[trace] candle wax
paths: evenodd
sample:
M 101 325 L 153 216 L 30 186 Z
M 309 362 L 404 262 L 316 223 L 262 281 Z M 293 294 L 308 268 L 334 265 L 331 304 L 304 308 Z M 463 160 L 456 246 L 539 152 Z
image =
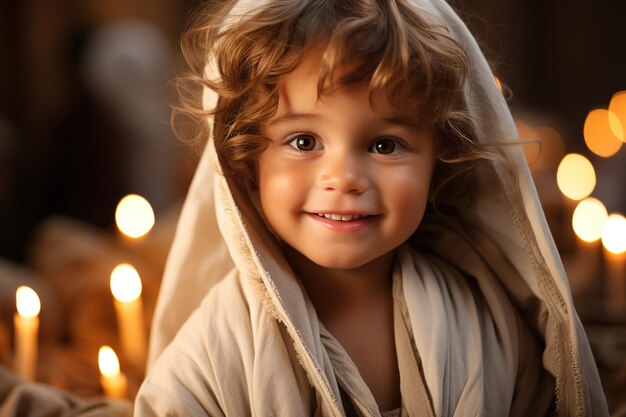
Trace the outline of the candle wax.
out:
M 14 315 L 15 337 L 15 357 L 14 368 L 17 375 L 27 380 L 35 381 L 36 374 L 37 352 L 39 321 L 39 317 L 26 317 L 17 313 Z

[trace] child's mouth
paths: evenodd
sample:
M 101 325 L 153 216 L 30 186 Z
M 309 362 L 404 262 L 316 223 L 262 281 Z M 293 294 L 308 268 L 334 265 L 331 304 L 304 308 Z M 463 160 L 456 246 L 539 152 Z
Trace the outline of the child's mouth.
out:
M 376 219 L 380 218 L 381 214 L 350 214 L 328 213 L 307 213 L 308 216 L 319 224 L 322 225 L 332 231 L 346 233 L 344 232 L 353 233 L 364 230 L 372 224 Z
M 336 221 L 343 221 L 345 222 L 364 218 L 369 217 L 369 215 L 355 214 L 343 214 L 323 213 L 311 213 L 320 217 L 324 217 L 324 218 Z

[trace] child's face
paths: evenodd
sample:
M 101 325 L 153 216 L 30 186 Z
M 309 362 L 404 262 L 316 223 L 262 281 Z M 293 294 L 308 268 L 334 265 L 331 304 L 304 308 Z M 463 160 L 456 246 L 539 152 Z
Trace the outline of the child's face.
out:
M 406 115 L 390 106 L 382 95 L 373 101 L 375 110 L 370 107 L 367 84 L 354 84 L 326 94 L 318 100 L 317 91 L 319 55 L 307 57 L 297 69 L 286 77 L 281 87 L 277 113 L 263 128 L 263 133 L 273 140 L 258 160 L 260 199 L 264 216 L 272 229 L 282 240 L 314 263 L 327 268 L 350 269 L 364 265 L 390 252 L 408 239 L 421 222 L 427 201 L 434 163 L 433 139 L 431 130 L 417 128 Z

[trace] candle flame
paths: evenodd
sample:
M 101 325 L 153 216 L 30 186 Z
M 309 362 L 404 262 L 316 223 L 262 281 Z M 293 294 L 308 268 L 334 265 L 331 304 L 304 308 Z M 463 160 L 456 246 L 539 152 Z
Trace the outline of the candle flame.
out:
M 124 302 L 131 302 L 137 299 L 141 295 L 142 289 L 142 285 L 141 280 L 137 271 L 132 265 L 124 263 L 115 267 L 111 274 L 110 286 L 113 296 L 118 300 Z
M 149 232 L 155 223 L 155 218 L 153 210 L 148 201 L 144 198 L 135 194 L 131 194 L 124 197 L 118 204 L 115 214 L 116 223 L 119 230 L 124 234 L 133 238 L 138 238 L 143 236 Z
M 588 148 L 595 154 L 602 157 L 609 157 L 617 153 L 622 145 L 623 135 L 623 130 L 622 125 L 618 117 L 613 112 L 606 109 L 595 109 L 588 114 L 584 124 L 584 138 Z M 616 137 L 616 132 L 620 135 Z
M 605 223 L 602 233 L 602 242 L 604 247 L 611 253 L 618 254 L 626 252 L 626 218 L 620 214 L 611 214 Z
M 581 200 L 589 196 L 595 187 L 596 181 L 595 171 L 590 161 L 582 155 L 576 154 L 568 154 L 562 160 L 557 169 L 557 183 L 562 193 L 569 198 L 573 200 Z
M 118 358 L 116 354 L 112 348 L 108 346 L 103 346 L 99 348 L 98 361 L 100 372 L 103 376 L 108 377 L 114 377 L 120 374 L 120 366 Z
M 598 240 L 602 235 L 602 231 L 608 216 L 605 206 L 598 200 L 594 198 L 587 198 L 579 203 L 573 213 L 572 224 L 574 231 L 579 238 L 586 242 L 593 242 Z
M 29 287 L 25 286 L 20 286 L 16 292 L 16 302 L 17 310 L 20 316 L 27 317 L 36 317 L 40 313 L 41 305 L 40 300 L 38 296 L 34 290 Z

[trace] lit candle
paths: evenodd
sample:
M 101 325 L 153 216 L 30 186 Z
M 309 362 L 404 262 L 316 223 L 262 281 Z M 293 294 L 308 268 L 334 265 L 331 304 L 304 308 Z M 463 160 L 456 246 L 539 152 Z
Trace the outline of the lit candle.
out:
M 134 267 L 129 264 L 121 264 L 112 270 L 110 284 L 111 290 L 114 297 L 114 301 L 120 335 L 120 339 L 123 355 L 132 365 L 138 369 L 143 369 L 145 365 L 147 348 L 142 301 L 140 297 L 142 289 L 142 284 L 139 275 Z
M 135 194 L 131 194 L 124 197 L 118 204 L 115 214 L 116 224 L 120 232 L 124 235 L 134 239 L 140 238 L 147 234 L 152 228 L 155 222 L 155 218 L 153 210 L 151 206 L 147 200 L 141 196 Z
M 602 241 L 604 249 L 605 273 L 607 287 L 608 303 L 610 311 L 616 314 L 621 315 L 626 313 L 626 218 L 619 214 L 611 214 L 608 218 L 603 229 L 602 236 Z
M 39 298 L 33 289 L 25 286 L 20 286 L 16 292 L 16 303 L 18 312 L 14 315 L 15 337 L 15 360 L 14 367 L 16 374 L 27 380 L 34 380 L 36 371 L 39 320 L 38 316 L 40 311 L 41 306 Z
M 105 396 L 114 399 L 122 399 L 126 397 L 127 389 L 127 378 L 120 370 L 119 360 L 113 349 L 108 346 L 102 346 L 99 351 L 98 362 L 101 375 L 101 383 Z
M 582 155 L 576 154 L 567 154 L 560 162 L 557 169 L 557 184 L 559 189 L 564 196 L 563 207 L 564 211 L 563 216 L 565 223 L 565 230 L 569 230 L 574 209 L 579 201 L 589 196 L 594 189 L 596 184 L 596 177 L 594 168 L 590 161 Z
M 577 238 L 577 251 L 576 256 L 577 260 L 576 267 L 569 276 L 573 293 L 580 293 L 587 292 L 592 284 L 597 283 L 596 277 L 601 264 L 600 245 L 599 241 L 601 237 L 603 228 L 608 216 L 607 211 L 602 202 L 594 198 L 586 198 L 577 204 L 572 216 L 572 227 Z

